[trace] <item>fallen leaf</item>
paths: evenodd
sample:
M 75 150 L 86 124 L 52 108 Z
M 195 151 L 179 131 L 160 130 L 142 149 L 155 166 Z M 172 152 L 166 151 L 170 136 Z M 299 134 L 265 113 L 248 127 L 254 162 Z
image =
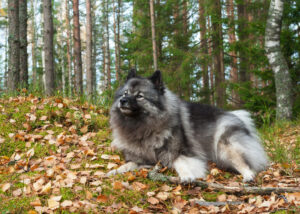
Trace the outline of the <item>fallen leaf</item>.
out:
M 86 193 L 86 199 L 89 200 L 93 198 L 93 196 L 91 192 L 87 190 L 86 189 L 85 195 Z
M 138 182 L 134 182 L 132 185 L 133 189 L 137 191 L 139 191 L 144 190 L 148 188 L 148 186 L 142 183 Z
M 154 197 L 151 197 L 146 200 L 153 205 L 160 203 L 159 202 L 159 200 L 158 199 Z
M 61 207 L 65 208 L 66 207 L 71 207 L 73 204 L 73 202 L 69 200 L 66 200 L 61 203 Z
M 49 209 L 54 210 L 59 208 L 60 203 L 55 200 L 51 199 L 49 199 L 47 200 Z
M 41 202 L 39 198 L 37 198 L 29 204 L 32 206 L 42 206 Z
M 124 188 L 122 183 L 118 181 L 116 181 L 115 183 L 114 181 L 113 188 L 113 189 L 118 190 L 120 190 Z
M 107 168 L 107 169 L 111 169 L 117 167 L 118 165 L 114 163 L 108 163 Z
M 170 194 L 166 192 L 160 192 L 155 196 L 158 198 L 164 201 L 167 200 Z
M 6 192 L 9 188 L 10 190 L 11 184 L 10 183 L 6 183 L 4 184 L 3 184 L 1 188 L 3 192 Z
M 98 201 L 96 202 L 105 203 L 108 201 L 108 197 L 104 195 L 99 195 L 96 200 Z

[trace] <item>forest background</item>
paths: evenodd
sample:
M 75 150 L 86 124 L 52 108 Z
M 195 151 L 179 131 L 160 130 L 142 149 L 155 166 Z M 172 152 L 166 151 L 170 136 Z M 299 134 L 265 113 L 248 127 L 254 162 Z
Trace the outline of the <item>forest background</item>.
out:
M 149 75 L 156 69 L 160 69 L 163 73 L 165 83 L 173 91 L 186 100 L 203 102 L 227 109 L 244 108 L 256 114 L 258 122 L 271 122 L 276 116 L 276 93 L 274 76 L 265 51 L 265 33 L 270 0 L 217 0 L 213 1 L 203 0 L 98 0 L 74 1 L 66 0 L 29 0 L 9 1 L 1 0 L 0 32 L 1 36 L 0 81 L 1 94 L 13 93 L 24 88 L 47 95 L 59 94 L 65 96 L 84 95 L 94 102 L 109 106 L 112 101 L 113 92 L 122 82 L 129 69 L 136 68 L 140 75 Z M 280 39 L 281 50 L 287 63 L 292 82 L 291 88 L 293 117 L 298 117 L 300 106 L 299 92 L 300 62 L 300 12 L 300 2 L 295 0 L 286 0 L 284 6 Z

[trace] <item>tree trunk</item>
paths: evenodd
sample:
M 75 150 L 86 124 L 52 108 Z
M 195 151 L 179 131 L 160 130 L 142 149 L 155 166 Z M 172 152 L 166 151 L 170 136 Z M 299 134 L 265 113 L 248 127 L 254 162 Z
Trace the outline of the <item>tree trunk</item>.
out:
M 291 119 L 292 115 L 292 102 L 291 91 L 292 87 L 290 74 L 288 68 L 287 63 L 281 51 L 280 44 L 280 36 L 282 20 L 283 10 L 284 5 L 283 0 L 271 0 L 267 22 L 265 34 L 265 50 L 270 64 L 274 73 L 276 90 L 276 102 L 277 100 L 276 116 L 277 120 L 287 120 Z
M 20 51 L 19 30 L 19 0 L 10 0 L 8 1 L 8 5 L 9 35 L 8 39 L 9 47 L 9 62 L 8 83 L 8 88 L 10 92 L 12 92 L 16 90 L 19 85 L 19 81 L 20 61 Z
M 157 48 L 156 44 L 155 27 L 155 16 L 154 5 L 154 1 L 152 0 L 150 0 L 150 8 L 151 24 L 152 40 L 153 56 L 153 58 L 154 70 L 158 70 L 157 57 Z
M 238 11 L 238 35 L 240 43 L 242 44 L 239 53 L 240 64 L 239 69 L 239 78 L 241 82 L 245 82 L 250 80 L 250 76 L 248 72 L 249 69 L 248 64 L 248 56 L 247 52 L 246 47 L 248 47 L 247 41 L 248 37 L 248 31 L 247 33 L 248 28 L 247 19 L 248 21 L 247 8 L 247 1 L 239 1 L 237 5 Z
M 235 28 L 234 2 L 233 0 L 227 0 L 227 14 L 229 21 L 229 30 L 228 28 L 229 43 L 230 45 L 234 45 L 236 42 Z M 230 77 L 230 81 L 235 84 L 239 83 L 238 82 L 238 70 L 237 59 L 237 55 L 235 51 L 230 51 L 229 53 L 231 57 L 231 61 L 230 66 L 231 64 Z M 232 105 L 236 107 L 238 107 L 240 103 L 240 99 L 238 94 L 236 90 L 232 90 Z
M 74 42 L 74 50 L 75 70 L 75 90 L 78 95 L 80 95 L 83 93 L 82 72 L 82 66 L 81 47 L 80 31 L 79 14 L 79 0 L 73 0 L 73 14 L 74 30 L 73 34 Z
M 27 0 L 19 0 L 19 12 L 20 32 L 20 86 L 23 87 L 27 88 L 28 86 L 28 61 L 27 44 L 27 21 L 28 17 L 27 10 Z
M 66 24 L 67 37 L 66 41 L 67 49 L 67 59 L 68 67 L 67 65 L 68 70 L 67 74 L 68 84 L 68 95 L 71 96 L 72 94 L 72 85 L 73 87 L 72 80 L 72 62 L 71 49 L 70 45 L 72 37 L 71 36 L 70 15 L 69 17 L 69 6 L 68 1 L 70 0 L 65 0 L 65 8 L 66 12 L 65 16 Z
M 97 94 L 97 75 L 96 71 L 97 71 L 96 66 L 97 62 L 96 64 L 97 59 L 98 51 L 97 53 L 98 47 L 97 43 L 98 35 L 98 30 L 97 32 L 98 27 L 96 24 L 96 17 L 95 12 L 97 8 L 96 1 L 97 0 L 93 0 L 92 3 L 92 21 L 94 24 L 92 29 L 93 43 L 92 63 L 93 81 L 93 93 Z
M 111 58 L 110 53 L 109 36 L 109 12 L 108 10 L 109 0 L 106 0 L 105 5 L 105 28 L 106 30 L 105 35 L 106 49 L 106 53 L 105 57 L 106 57 L 105 61 L 106 65 L 105 68 L 106 66 L 107 82 L 107 86 L 106 84 L 107 89 L 111 89 Z
M 31 13 L 32 15 L 30 28 L 31 38 L 31 51 L 32 69 L 32 84 L 35 89 L 37 82 L 37 67 L 36 50 L 36 31 L 35 14 L 34 16 L 35 8 L 35 4 L 34 0 L 31 0 Z
M 93 91 L 93 78 L 92 59 L 92 36 L 92 26 L 91 7 L 91 0 L 86 0 L 86 23 L 87 21 L 86 30 L 86 53 L 86 73 L 87 95 L 90 96 L 92 95 Z
M 52 7 L 52 1 L 50 0 L 44 0 L 43 2 L 44 22 L 44 51 L 45 57 L 44 55 L 45 65 L 44 63 L 45 69 L 45 92 L 47 96 L 50 96 L 54 94 L 55 82 L 54 68 L 53 47 L 54 49 L 53 42 L 53 28 Z
M 199 14 L 200 34 L 200 51 L 201 57 L 200 55 L 200 60 L 202 67 L 202 72 L 203 88 L 202 90 L 204 99 L 201 101 L 204 103 L 210 103 L 209 88 L 208 66 L 208 60 L 207 62 L 208 54 L 208 50 L 206 34 L 207 29 L 206 26 L 205 7 L 205 0 L 199 0 Z
M 218 0 L 214 2 L 213 9 L 213 15 L 211 16 L 212 20 L 212 25 L 213 31 L 212 35 L 213 49 L 214 64 L 215 76 L 216 98 L 216 100 L 217 106 L 222 107 L 224 106 L 225 102 L 225 90 L 226 92 L 225 86 L 224 65 L 224 64 L 223 41 L 221 15 L 221 7 L 220 0 Z
M 114 34 L 115 52 L 115 58 L 116 76 L 116 80 L 119 81 L 120 79 L 121 72 L 120 69 L 120 32 L 120 14 L 121 0 L 117 0 L 117 7 L 116 4 L 115 6 L 115 1 L 113 0 L 113 15 L 114 27 L 113 25 L 114 30 Z

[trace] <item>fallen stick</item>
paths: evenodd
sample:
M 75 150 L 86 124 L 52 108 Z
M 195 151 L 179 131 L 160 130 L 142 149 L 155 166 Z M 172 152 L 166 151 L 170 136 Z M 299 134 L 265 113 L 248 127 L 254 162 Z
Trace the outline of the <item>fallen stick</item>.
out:
M 268 195 L 272 193 L 272 192 L 278 194 L 285 193 L 300 192 L 300 188 L 284 187 L 259 187 L 255 186 L 251 187 L 247 186 L 233 187 L 225 186 L 221 184 L 216 183 L 212 183 L 198 180 L 189 183 L 196 186 L 201 187 L 201 189 L 205 189 L 210 188 L 216 190 L 234 194 L 243 194 L 241 195 L 251 194 Z M 179 184 L 181 183 L 179 177 L 167 176 L 163 174 L 158 172 L 160 168 L 157 164 L 148 174 L 148 178 L 155 181 L 170 182 L 170 183 Z
M 225 206 L 226 204 L 231 205 L 239 205 L 245 203 L 241 201 L 230 201 L 222 202 L 218 202 L 204 201 L 196 200 L 193 202 L 201 206 Z

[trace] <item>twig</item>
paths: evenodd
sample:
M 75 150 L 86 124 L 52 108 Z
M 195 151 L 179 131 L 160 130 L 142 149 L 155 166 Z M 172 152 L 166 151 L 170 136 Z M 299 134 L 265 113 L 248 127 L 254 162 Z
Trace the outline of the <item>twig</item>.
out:
M 245 202 L 239 201 L 232 201 L 220 202 L 216 202 L 204 201 L 196 200 L 193 202 L 201 206 L 225 206 L 226 204 L 231 205 L 239 205 Z
M 233 187 L 225 186 L 221 184 L 202 181 L 197 180 L 190 183 L 196 186 L 201 187 L 201 189 L 205 189 L 210 188 L 216 190 L 234 194 L 243 194 L 241 195 L 251 194 L 268 195 L 272 193 L 272 192 L 277 194 L 286 193 L 296 192 L 300 192 L 300 188 L 284 187 L 259 187 L 255 186 L 251 187 L 243 186 L 237 187 Z M 177 184 L 181 183 L 179 177 L 177 177 L 167 176 L 163 174 L 158 172 L 160 167 L 156 165 L 153 170 L 151 170 L 148 174 L 148 178 L 155 181 L 160 181 L 173 183 Z

